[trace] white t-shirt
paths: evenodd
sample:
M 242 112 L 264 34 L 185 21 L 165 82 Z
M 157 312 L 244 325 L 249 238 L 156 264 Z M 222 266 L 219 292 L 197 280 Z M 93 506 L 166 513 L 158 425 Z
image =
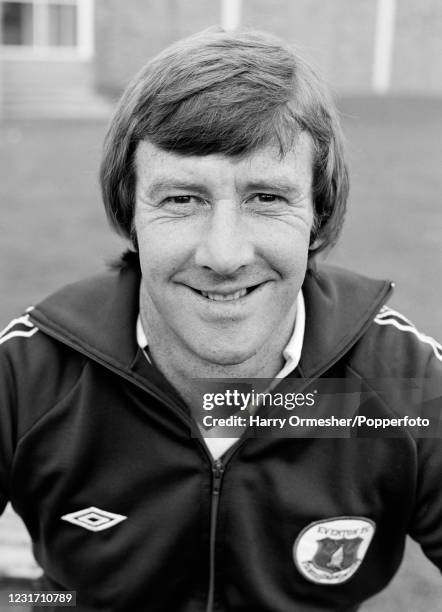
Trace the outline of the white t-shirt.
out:
M 297 366 L 300 360 L 303 343 L 305 328 L 305 305 L 302 291 L 299 291 L 297 298 L 297 304 L 296 317 L 293 332 L 291 337 L 283 352 L 285 363 L 283 367 L 275 377 L 275 386 L 278 380 L 287 377 Z M 206 444 L 211 454 L 215 460 L 222 456 L 239 438 L 233 438 L 219 437 L 221 428 L 214 427 L 209 431 L 205 430 L 199 425 L 201 431 Z M 137 342 L 140 348 L 144 350 L 148 345 L 145 332 L 142 326 L 140 315 L 137 317 L 136 332 Z M 144 353 L 150 363 L 150 359 L 145 351 Z

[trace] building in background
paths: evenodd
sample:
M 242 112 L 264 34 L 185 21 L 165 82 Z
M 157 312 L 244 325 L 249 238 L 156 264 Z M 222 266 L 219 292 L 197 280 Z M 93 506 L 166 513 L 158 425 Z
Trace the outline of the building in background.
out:
M 113 97 L 118 95 L 138 68 L 170 42 L 212 25 L 221 24 L 228 29 L 240 25 L 249 25 L 269 30 L 300 47 L 303 53 L 314 62 L 340 95 L 392 94 L 402 95 L 437 96 L 442 95 L 442 2 L 438 0 L 306 0 L 124 0 L 0 0 L 0 34 L 1 108 L 3 116 L 34 114 L 53 116 L 74 115 L 99 115 L 109 110 L 101 95 Z
M 109 105 L 96 94 L 95 73 L 94 32 L 96 28 L 94 14 L 94 0 L 0 0 L 0 74 L 1 78 L 0 91 L 1 113 L 3 117 L 16 116 L 100 116 L 108 111 Z

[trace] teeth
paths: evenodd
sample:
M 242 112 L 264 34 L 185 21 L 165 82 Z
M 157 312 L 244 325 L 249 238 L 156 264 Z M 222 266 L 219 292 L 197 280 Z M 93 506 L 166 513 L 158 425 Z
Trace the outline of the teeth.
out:
M 247 293 L 247 289 L 244 288 L 233 293 L 229 294 L 222 294 L 214 292 L 207 292 L 202 290 L 201 292 L 203 296 L 209 299 L 216 301 L 233 301 L 245 296 Z

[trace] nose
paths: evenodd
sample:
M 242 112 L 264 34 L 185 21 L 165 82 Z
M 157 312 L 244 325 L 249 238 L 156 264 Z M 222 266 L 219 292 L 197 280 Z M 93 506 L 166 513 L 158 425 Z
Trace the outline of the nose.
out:
M 211 210 L 200 242 L 196 250 L 195 260 L 198 266 L 208 268 L 221 275 L 232 275 L 241 268 L 252 263 L 254 258 L 254 250 L 250 234 L 237 204 L 232 201 L 223 200 L 216 203 Z

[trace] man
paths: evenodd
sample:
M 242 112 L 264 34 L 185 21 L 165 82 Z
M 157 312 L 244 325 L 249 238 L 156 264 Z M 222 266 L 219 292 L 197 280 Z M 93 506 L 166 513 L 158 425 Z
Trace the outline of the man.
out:
M 431 560 L 442 565 L 442 454 L 438 431 L 442 347 L 386 305 L 391 285 L 315 264 L 316 255 L 337 241 L 349 188 L 337 113 L 320 80 L 286 45 L 265 33 L 208 31 L 169 47 L 140 72 L 124 94 L 107 134 L 101 176 L 104 201 L 111 224 L 131 241 L 134 249 L 124 257 L 117 272 L 64 288 L 9 325 L 1 336 L 0 444 L 0 504 L 10 499 L 32 535 L 35 554 L 45 573 L 44 589 L 76 591 L 81 610 L 224 611 L 352 610 L 387 584 L 400 564 L 407 532 L 418 540 Z M 226 418 L 217 422 L 216 406 Z

